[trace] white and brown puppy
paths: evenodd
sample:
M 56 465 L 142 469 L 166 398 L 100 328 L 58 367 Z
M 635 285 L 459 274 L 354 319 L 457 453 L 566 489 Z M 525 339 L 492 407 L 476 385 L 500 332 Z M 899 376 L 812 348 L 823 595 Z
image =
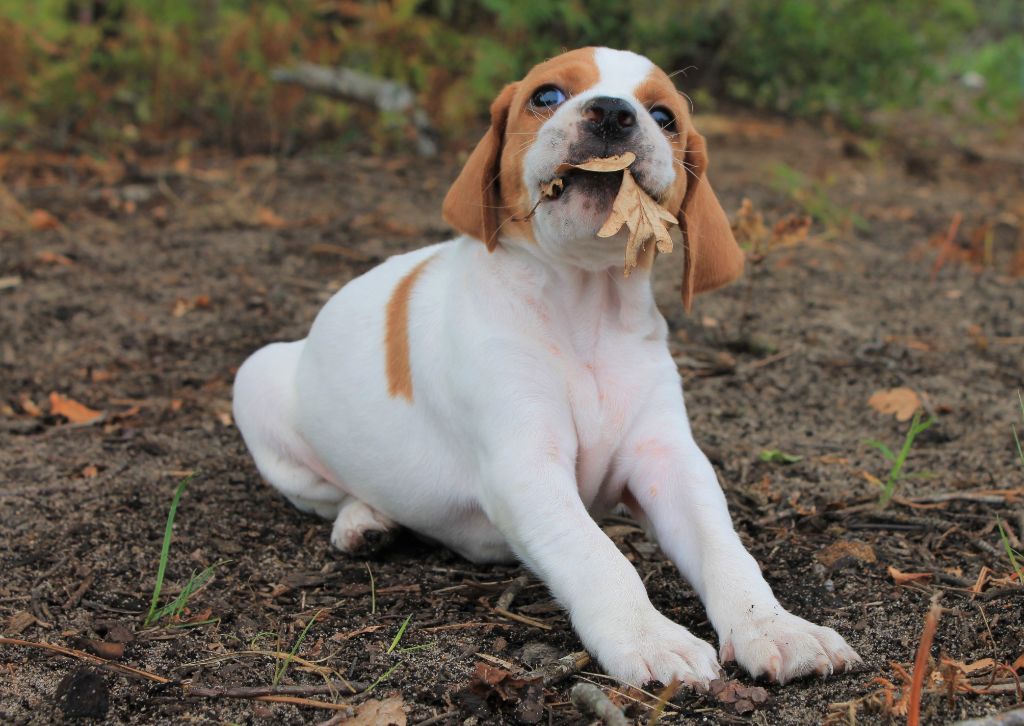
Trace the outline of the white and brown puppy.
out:
M 366 539 L 402 525 L 479 563 L 521 559 L 567 609 L 583 643 L 609 674 L 629 683 L 673 680 L 703 685 L 720 673 L 714 648 L 655 610 L 636 571 L 594 521 L 623 502 L 643 521 L 701 598 L 719 638 L 721 659 L 734 659 L 750 673 L 784 681 L 803 675 L 843 670 L 860 659 L 836 632 L 793 615 L 781 606 L 735 532 L 715 473 L 691 435 L 677 370 L 666 344 L 667 324 L 655 306 L 650 282 L 651 248 L 631 276 L 623 277 L 624 237 L 598 238 L 622 175 L 576 172 L 567 178 L 562 196 L 538 203 L 541 186 L 553 179 L 560 164 L 632 151 L 637 157 L 631 170 L 644 191 L 677 214 L 685 239 L 683 301 L 739 277 L 744 260 L 708 180 L 704 140 L 693 127 L 686 105 L 665 73 L 641 55 L 604 48 L 584 48 L 548 60 L 502 91 L 491 108 L 491 125 L 444 200 L 444 217 L 463 234 L 453 240 L 394 257 L 345 286 L 323 307 L 305 340 L 268 345 L 249 358 L 237 373 L 234 403 L 235 419 L 262 475 L 298 507 L 334 520 L 331 540 L 340 550 L 355 551 Z

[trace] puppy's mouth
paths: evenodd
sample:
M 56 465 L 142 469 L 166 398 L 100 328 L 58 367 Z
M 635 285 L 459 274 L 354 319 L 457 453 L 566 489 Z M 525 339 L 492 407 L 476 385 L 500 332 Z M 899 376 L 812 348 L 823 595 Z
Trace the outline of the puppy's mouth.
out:
M 588 171 L 574 168 L 555 177 L 545 185 L 545 195 L 549 200 L 556 201 L 571 191 L 575 193 L 597 198 L 602 201 L 612 201 L 620 188 L 623 176 L 623 171 L 605 172 Z

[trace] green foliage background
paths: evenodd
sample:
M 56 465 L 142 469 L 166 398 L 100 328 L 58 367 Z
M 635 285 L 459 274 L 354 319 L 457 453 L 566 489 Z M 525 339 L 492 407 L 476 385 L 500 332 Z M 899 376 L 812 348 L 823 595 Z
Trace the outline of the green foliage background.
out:
M 1019 123 L 1024 114 L 1024 4 L 1017 0 L 638 0 L 629 3 L 610 0 L 283 0 L 0 0 L 0 146 L 45 147 L 122 143 L 158 146 L 185 141 L 228 145 L 237 151 L 288 151 L 300 143 L 355 134 L 372 125 L 351 123 L 352 108 L 269 82 L 268 70 L 299 60 L 356 67 L 410 84 L 438 126 L 454 136 L 478 120 L 497 89 L 539 60 L 568 48 L 592 44 L 629 48 L 645 54 L 666 69 L 682 71 L 676 81 L 706 111 L 713 97 L 789 115 L 832 115 L 849 124 L 861 124 L 874 109 L 925 107 L 929 112 L 969 114 L 1003 123 Z M 970 88 L 960 80 L 967 71 L 980 74 L 985 86 Z

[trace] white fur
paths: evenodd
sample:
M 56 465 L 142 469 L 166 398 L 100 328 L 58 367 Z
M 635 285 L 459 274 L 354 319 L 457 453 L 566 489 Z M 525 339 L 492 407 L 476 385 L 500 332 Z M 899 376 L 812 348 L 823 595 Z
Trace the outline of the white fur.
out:
M 534 226 L 539 245 L 505 238 L 492 254 L 479 241 L 464 237 L 395 257 L 345 286 L 325 305 L 304 341 L 272 344 L 253 354 L 239 370 L 235 385 L 235 419 L 262 475 L 300 508 L 336 519 L 331 542 L 352 551 L 366 530 L 403 525 L 479 563 L 520 558 L 567 609 L 583 643 L 612 676 L 638 685 L 653 679 L 705 684 L 720 672 L 714 649 L 655 610 L 636 571 L 594 521 L 630 495 L 664 550 L 702 597 L 726 658 L 733 657 L 752 674 L 767 674 L 781 681 L 814 672 L 827 673 L 860 660 L 838 634 L 791 615 L 781 607 L 733 529 L 715 473 L 691 435 L 677 370 L 666 345 L 667 325 L 655 306 L 648 273 L 641 268 L 624 280 L 621 269 L 622 247 L 590 236 L 551 230 L 539 214 Z M 388 395 L 383 344 L 386 306 L 398 281 L 429 257 L 411 297 L 409 316 L 413 401 Z M 651 66 L 640 56 L 600 50 L 600 93 L 628 97 Z M 562 108 L 546 124 L 523 164 L 524 180 L 534 185 L 540 164 L 553 169 L 562 159 L 540 140 L 560 129 Z M 601 260 L 586 262 L 574 242 Z M 654 144 L 654 155 L 671 153 L 668 145 Z

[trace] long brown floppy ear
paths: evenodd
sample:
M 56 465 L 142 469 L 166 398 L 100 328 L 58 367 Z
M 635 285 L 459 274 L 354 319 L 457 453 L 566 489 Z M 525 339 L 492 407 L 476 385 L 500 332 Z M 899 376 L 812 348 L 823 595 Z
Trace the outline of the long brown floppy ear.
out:
M 686 191 L 677 216 L 684 239 L 684 270 L 682 282 L 682 299 L 687 312 L 691 308 L 693 295 L 714 289 L 740 278 L 744 265 L 744 254 L 734 238 L 728 218 L 709 183 L 706 174 L 708 164 L 704 137 L 692 130 L 687 137 L 686 161 L 688 178 Z
M 442 213 L 444 220 L 460 232 L 485 242 L 490 252 L 497 246 L 498 219 L 502 205 L 500 185 L 500 164 L 509 109 L 517 84 L 509 84 L 501 92 L 491 106 L 491 126 L 473 151 L 459 175 L 450 188 L 443 203 Z

